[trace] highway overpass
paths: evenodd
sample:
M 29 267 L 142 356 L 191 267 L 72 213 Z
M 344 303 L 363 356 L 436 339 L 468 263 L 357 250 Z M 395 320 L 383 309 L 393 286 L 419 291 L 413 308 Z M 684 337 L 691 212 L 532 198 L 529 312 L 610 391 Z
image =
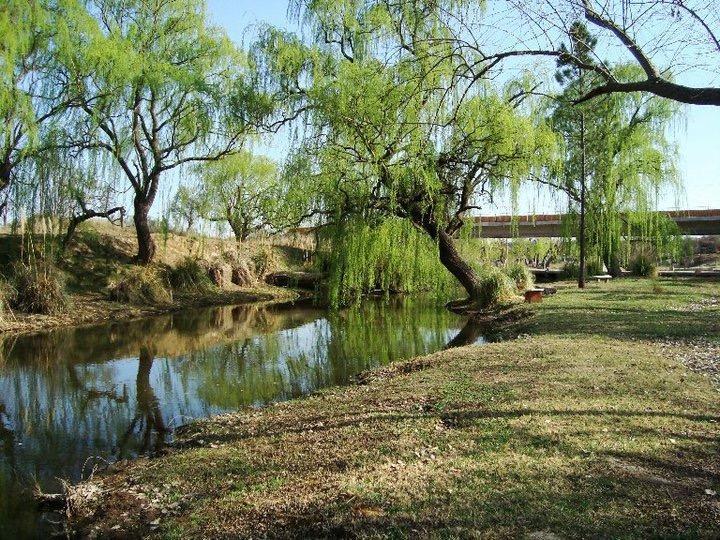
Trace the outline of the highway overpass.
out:
M 525 238 L 558 237 L 564 236 L 561 227 L 562 214 L 545 214 L 543 215 L 529 215 L 515 216 L 515 223 L 513 227 L 513 217 L 509 215 L 475 217 L 474 220 L 476 225 L 473 230 L 473 236 L 487 238 L 509 238 L 520 237 Z M 660 212 L 676 222 L 683 235 L 720 235 L 720 208 L 710 210 L 690 210 L 668 211 Z

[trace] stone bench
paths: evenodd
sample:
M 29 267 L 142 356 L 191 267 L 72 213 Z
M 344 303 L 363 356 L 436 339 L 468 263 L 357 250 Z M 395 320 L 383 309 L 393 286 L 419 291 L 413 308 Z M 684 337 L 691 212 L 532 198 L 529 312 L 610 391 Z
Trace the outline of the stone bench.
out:
M 540 288 L 535 288 L 531 289 L 527 289 L 524 294 L 526 304 L 527 303 L 538 303 L 542 302 L 543 297 L 544 289 Z
M 591 279 L 595 279 L 598 283 L 603 282 L 605 283 L 610 282 L 608 281 L 612 279 L 612 276 L 608 274 L 605 274 L 601 275 L 597 275 L 591 276 Z

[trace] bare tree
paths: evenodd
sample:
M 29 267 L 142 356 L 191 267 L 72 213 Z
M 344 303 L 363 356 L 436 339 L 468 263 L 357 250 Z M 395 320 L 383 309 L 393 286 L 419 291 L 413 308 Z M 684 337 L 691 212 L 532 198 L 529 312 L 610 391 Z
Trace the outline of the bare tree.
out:
M 122 206 L 117 206 L 110 208 L 106 208 L 98 209 L 90 207 L 88 202 L 82 196 L 78 195 L 74 201 L 78 209 L 70 218 L 67 229 L 62 241 L 62 250 L 66 249 L 70 242 L 78 226 L 84 222 L 94 218 L 104 218 L 114 224 L 123 222 L 126 209 Z
M 577 102 L 581 102 L 612 93 L 645 92 L 686 104 L 720 106 L 720 88 L 717 84 L 717 75 L 720 64 L 720 8 L 713 0 L 545 0 L 535 3 L 510 0 L 535 31 L 532 38 L 523 35 L 523 43 L 535 41 L 527 50 L 514 51 L 514 55 L 535 54 L 563 56 L 581 69 L 597 73 L 596 83 Z M 640 78 L 620 79 L 604 62 L 600 55 L 608 49 L 600 49 L 594 61 L 586 62 L 555 47 L 563 34 L 567 35 L 573 23 L 582 18 L 612 39 L 607 44 L 619 46 L 618 54 L 626 56 L 640 68 L 643 74 Z

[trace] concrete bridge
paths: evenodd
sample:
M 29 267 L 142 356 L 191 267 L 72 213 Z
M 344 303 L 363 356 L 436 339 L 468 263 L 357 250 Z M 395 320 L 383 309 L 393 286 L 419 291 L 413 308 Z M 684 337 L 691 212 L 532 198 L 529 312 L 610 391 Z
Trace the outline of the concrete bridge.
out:
M 520 237 L 525 238 L 558 237 L 563 236 L 561 225 L 563 214 L 546 214 L 544 215 L 524 215 L 515 217 L 515 228 L 512 224 L 513 219 L 511 215 L 491 216 L 484 216 L 475 218 L 474 237 L 492 238 L 509 238 Z M 666 211 L 660 212 L 676 222 L 683 235 L 720 235 L 720 208 L 710 210 L 690 210 Z

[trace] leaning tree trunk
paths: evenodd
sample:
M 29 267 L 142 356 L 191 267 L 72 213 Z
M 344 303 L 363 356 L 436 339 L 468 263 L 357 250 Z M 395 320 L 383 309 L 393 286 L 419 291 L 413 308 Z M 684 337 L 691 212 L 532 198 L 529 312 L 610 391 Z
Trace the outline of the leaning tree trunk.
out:
M 105 211 L 100 212 L 90 209 L 85 209 L 82 214 L 74 215 L 70 218 L 66 232 L 61 242 L 61 247 L 60 254 L 63 254 L 66 250 L 78 226 L 82 223 L 96 217 L 103 217 L 111 220 L 112 215 L 119 212 L 121 215 L 121 220 L 124 213 L 124 207 L 118 206 Z
M 439 255 L 440 261 L 445 267 L 457 280 L 463 287 L 467 293 L 470 300 L 480 305 L 482 297 L 482 288 L 479 277 L 475 271 L 461 256 L 451 235 L 437 225 L 433 218 L 418 213 L 414 217 L 413 221 L 429 234 L 430 237 L 438 243 Z
M 454 276 L 467 292 L 470 299 L 477 302 L 482 298 L 481 291 L 482 289 L 479 277 L 473 268 L 461 257 L 453 239 L 449 234 L 444 231 L 439 231 L 437 237 L 440 259 L 441 262 L 450 273 Z
M 134 221 L 138 243 L 138 247 L 137 262 L 142 265 L 146 265 L 152 262 L 155 254 L 155 244 L 152 238 L 150 229 L 148 216 L 151 204 L 146 198 L 136 193 L 134 201 Z

